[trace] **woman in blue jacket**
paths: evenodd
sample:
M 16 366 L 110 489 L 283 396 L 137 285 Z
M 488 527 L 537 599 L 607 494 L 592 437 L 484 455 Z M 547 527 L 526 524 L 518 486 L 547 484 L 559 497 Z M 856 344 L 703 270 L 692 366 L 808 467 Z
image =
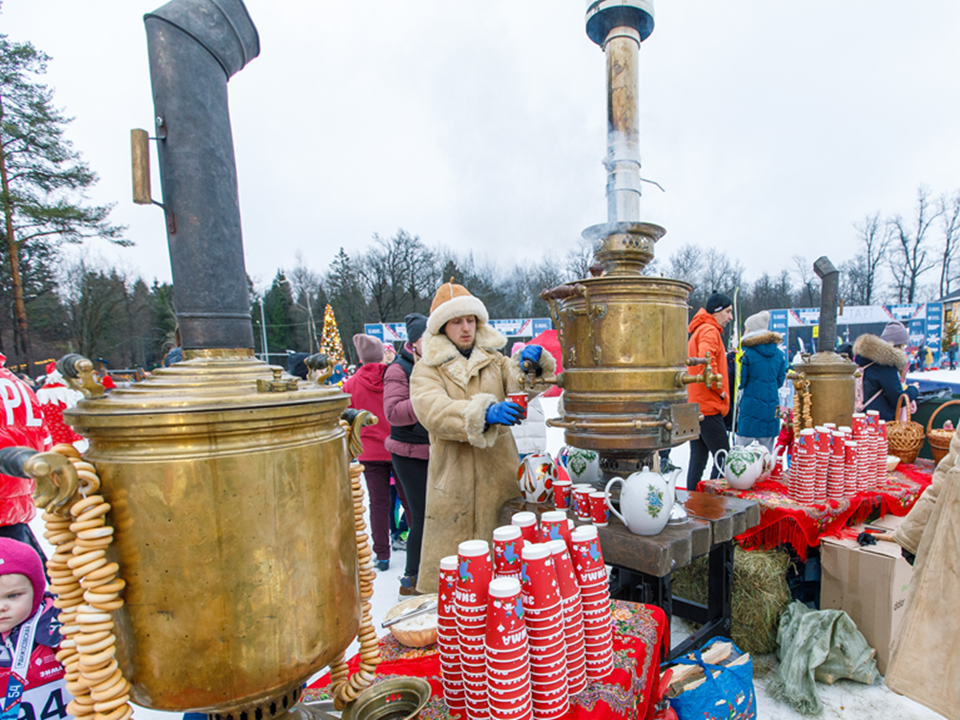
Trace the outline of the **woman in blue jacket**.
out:
M 888 324 L 880 337 L 869 334 L 860 335 L 853 347 L 856 363 L 861 367 L 863 374 L 862 385 L 865 410 L 878 410 L 880 418 L 889 422 L 895 419 L 895 410 L 899 397 L 903 394 L 908 395 L 910 401 L 916 400 L 919 392 L 918 387 L 914 385 L 904 387 L 902 379 L 905 373 L 909 360 L 904 349 L 909 339 L 908 330 L 900 323 L 895 321 Z
M 779 346 L 783 339 L 779 333 L 768 330 L 769 312 L 763 311 L 749 317 L 745 323 L 745 334 L 741 341 L 744 351 L 741 361 L 740 380 L 740 401 L 737 418 L 737 444 L 744 445 L 756 440 L 772 452 L 780 427 L 780 421 L 778 416 L 779 392 L 786 378 L 787 360 Z

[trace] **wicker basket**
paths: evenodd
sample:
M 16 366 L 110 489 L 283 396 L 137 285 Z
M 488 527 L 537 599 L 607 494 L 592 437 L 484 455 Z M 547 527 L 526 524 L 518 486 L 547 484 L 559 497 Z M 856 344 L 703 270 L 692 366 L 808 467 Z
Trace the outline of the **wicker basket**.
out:
M 902 404 L 907 401 L 906 409 L 907 421 L 891 421 L 886 423 L 888 442 L 888 454 L 897 456 L 905 463 L 913 463 L 924 441 L 924 427 L 919 423 L 912 421 L 909 408 L 910 399 L 908 395 L 902 394 L 898 401 L 894 417 L 899 417 Z
M 960 404 L 960 401 L 953 400 L 942 404 L 933 412 L 928 421 L 926 428 L 926 436 L 931 448 L 934 461 L 938 464 L 945 457 L 949 450 L 949 446 L 955 434 L 955 430 L 948 430 L 941 428 L 932 428 L 933 420 L 940 411 L 947 406 Z

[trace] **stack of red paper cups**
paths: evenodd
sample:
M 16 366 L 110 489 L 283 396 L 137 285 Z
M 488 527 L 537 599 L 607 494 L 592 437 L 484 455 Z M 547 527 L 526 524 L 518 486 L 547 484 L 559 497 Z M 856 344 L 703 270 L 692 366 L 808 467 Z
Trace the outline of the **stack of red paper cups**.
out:
M 495 577 L 512 577 L 520 579 L 521 551 L 524 544 L 521 528 L 515 525 L 509 525 L 496 528 L 493 533 L 493 560 Z
M 815 430 L 816 461 L 814 495 L 815 502 L 821 503 L 826 500 L 830 458 L 832 454 L 832 438 L 830 429 L 819 425 Z
M 492 564 L 490 559 L 488 542 L 480 540 L 471 540 L 460 543 L 458 547 L 458 572 L 455 591 L 455 602 L 461 665 L 463 674 L 466 712 L 468 720 L 483 720 L 489 716 L 487 690 L 486 655 L 485 647 L 488 589 L 492 576 Z
M 858 442 L 849 440 L 844 443 L 845 449 L 844 484 L 844 494 L 848 497 L 852 497 L 857 494 L 857 475 L 859 464 L 859 451 Z
M 814 492 L 816 468 L 816 458 L 815 431 L 811 429 L 803 429 L 795 440 L 792 464 L 790 470 L 790 497 L 800 502 L 811 503 L 814 499 Z
M 558 582 L 550 548 L 545 544 L 536 544 L 524 547 L 521 587 L 528 636 L 534 717 L 539 719 L 558 718 L 569 710 L 564 620 Z
M 864 481 L 863 477 L 868 468 L 868 458 L 870 454 L 870 442 L 867 436 L 867 417 L 865 413 L 854 413 L 851 420 L 852 432 L 852 440 L 857 442 L 857 451 L 856 488 L 858 493 L 864 486 Z
M 843 499 L 845 492 L 845 476 L 844 472 L 845 454 L 845 434 L 834 430 L 831 434 L 832 441 L 827 483 L 827 497 L 831 499 Z
M 864 465 L 863 470 L 858 477 L 858 489 L 862 492 L 873 488 L 876 484 L 877 472 L 877 465 L 879 446 L 879 413 L 875 411 L 867 411 L 864 428 L 864 438 L 867 450 L 866 455 L 861 447 L 861 461 Z
M 585 689 L 587 681 L 586 668 L 585 642 L 581 599 L 579 586 L 572 563 L 567 544 L 561 541 L 552 541 L 548 543 L 551 551 L 557 576 L 563 611 L 569 694 L 574 696 Z
M 881 419 L 879 421 L 879 451 L 880 459 L 878 480 L 878 484 L 882 486 L 886 485 L 888 476 L 886 463 L 889 452 L 886 421 Z
M 465 701 L 462 670 L 460 658 L 455 601 L 455 593 L 457 578 L 458 560 L 457 556 L 449 556 L 441 559 L 438 598 L 438 641 L 444 702 L 449 709 L 459 711 L 465 710 Z
M 568 519 L 566 512 L 562 510 L 542 512 L 540 522 L 540 541 L 544 543 L 554 540 L 561 539 L 568 543 L 570 534 Z
M 612 634 L 612 621 L 607 576 L 596 528 L 592 526 L 583 526 L 574 531 L 571 537 L 571 557 L 580 587 L 584 622 L 587 677 L 592 680 L 602 680 L 613 670 Z
M 520 582 L 515 578 L 498 578 L 491 581 L 489 587 L 489 601 L 487 611 L 485 648 L 486 654 L 487 691 L 490 720 L 531 720 L 533 713 L 529 656 Z
M 575 513 L 581 521 L 591 521 L 591 515 L 589 495 L 596 489 L 588 483 L 579 483 L 572 486 L 573 506 Z
M 516 513 L 511 516 L 511 524 L 516 526 L 521 529 L 523 539 L 531 543 L 539 542 L 539 531 L 537 523 L 537 516 L 532 512 L 525 511 Z

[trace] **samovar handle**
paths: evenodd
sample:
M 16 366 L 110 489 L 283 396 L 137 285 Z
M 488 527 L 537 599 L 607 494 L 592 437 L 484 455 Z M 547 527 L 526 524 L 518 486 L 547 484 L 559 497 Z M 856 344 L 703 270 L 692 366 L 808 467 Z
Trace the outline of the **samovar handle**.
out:
M 345 426 L 347 433 L 347 448 L 352 462 L 355 461 L 363 451 L 360 431 L 362 427 L 378 424 L 378 419 L 374 414 L 364 410 L 359 410 L 352 408 L 348 408 L 341 416 L 341 420 Z
M 79 479 L 76 469 L 64 455 L 54 452 L 39 452 L 32 448 L 15 446 L 0 449 L 0 474 L 24 478 L 32 478 L 36 481 L 33 499 L 37 507 L 55 512 L 63 508 L 76 493 L 79 487 Z

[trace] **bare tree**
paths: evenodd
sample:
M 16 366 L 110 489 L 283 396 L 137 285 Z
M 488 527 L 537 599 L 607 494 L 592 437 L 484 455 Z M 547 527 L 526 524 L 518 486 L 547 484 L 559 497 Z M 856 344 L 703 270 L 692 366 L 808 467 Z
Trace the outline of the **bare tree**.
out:
M 854 224 L 862 249 L 855 257 L 853 261 L 856 266 L 856 287 L 860 302 L 865 305 L 869 305 L 873 302 L 878 283 L 878 278 L 881 267 L 881 262 L 884 258 L 889 247 L 890 235 L 884 231 L 880 219 L 879 211 L 865 216 L 862 220 Z
M 799 304 L 809 307 L 817 307 L 820 303 L 820 298 L 819 283 L 813 270 L 813 265 L 809 262 L 805 256 L 795 255 L 791 258 L 794 265 L 794 272 L 798 277 L 800 281 L 800 287 Z
M 576 280 L 589 277 L 589 267 L 593 264 L 593 260 L 595 248 L 595 243 L 589 240 L 581 239 L 578 244 L 567 252 L 564 263 L 564 269 L 567 280 Z
M 917 201 L 910 225 L 898 214 L 887 221 L 891 239 L 896 251 L 890 261 L 898 291 L 899 302 L 913 303 L 917 294 L 919 278 L 936 264 L 929 256 L 925 241 L 931 225 L 940 214 L 939 210 L 931 200 L 930 189 L 922 185 L 917 189 Z
M 374 234 L 374 246 L 367 251 L 362 260 L 359 271 L 379 322 L 398 322 L 411 311 L 423 311 L 429 307 L 430 300 L 437 284 L 437 255 L 423 243 L 418 236 L 413 236 L 401 229 L 389 240 Z
M 957 247 L 960 242 L 960 189 L 950 195 L 944 194 L 939 197 L 938 203 L 943 239 L 941 258 L 941 268 L 939 284 L 939 297 L 944 297 L 950 293 L 950 283 L 954 279 L 951 275 L 951 266 L 957 252 Z

